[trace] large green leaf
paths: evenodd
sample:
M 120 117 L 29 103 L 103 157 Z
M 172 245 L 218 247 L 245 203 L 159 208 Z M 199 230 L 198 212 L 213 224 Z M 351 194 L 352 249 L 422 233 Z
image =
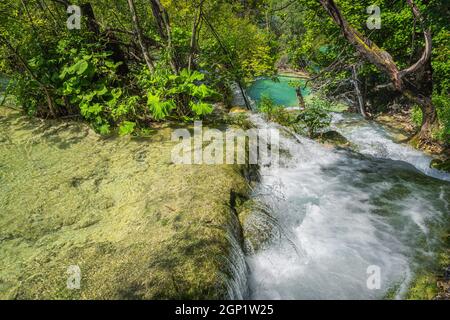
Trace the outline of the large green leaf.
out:
M 136 124 L 135 122 L 125 121 L 121 123 L 119 129 L 119 135 L 122 136 L 128 135 L 134 132 L 134 131 Z

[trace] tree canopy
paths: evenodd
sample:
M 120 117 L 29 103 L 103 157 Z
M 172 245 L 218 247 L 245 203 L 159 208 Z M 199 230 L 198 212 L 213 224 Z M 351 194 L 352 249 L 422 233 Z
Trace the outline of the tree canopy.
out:
M 390 110 L 420 108 L 422 127 L 427 126 L 426 135 L 447 143 L 450 135 L 449 76 L 449 30 L 447 19 L 450 6 L 438 0 L 323 1 L 319 0 L 204 0 L 184 1 L 162 0 L 67 1 L 63 0 L 5 0 L 0 5 L 0 71 L 11 79 L 9 90 L 27 113 L 43 117 L 81 116 L 102 133 L 116 131 L 125 134 L 146 130 L 152 122 L 168 119 L 186 121 L 207 116 L 213 109 L 213 103 L 230 100 L 231 84 L 236 83 L 243 89 L 257 77 L 273 77 L 281 66 L 308 72 L 312 78 L 309 84 L 331 99 L 357 103 L 369 115 Z M 367 22 L 375 12 L 374 5 L 379 8 L 380 28 L 369 28 Z M 67 24 L 77 18 L 74 6 L 79 6 L 81 15 L 80 28 L 69 28 Z M 431 57 L 421 61 L 427 42 L 426 31 L 430 34 Z M 355 93 L 355 83 L 360 87 L 360 94 Z M 413 67 L 413 72 L 401 73 Z M 403 80 L 397 84 L 396 77 Z

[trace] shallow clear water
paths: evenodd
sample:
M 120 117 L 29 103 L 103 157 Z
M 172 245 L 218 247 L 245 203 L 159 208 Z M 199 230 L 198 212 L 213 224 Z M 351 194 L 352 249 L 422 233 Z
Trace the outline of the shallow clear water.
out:
M 248 94 L 252 100 L 257 101 L 264 95 L 269 97 L 278 105 L 282 105 L 288 107 L 293 107 L 298 106 L 298 99 L 295 90 L 296 89 L 289 85 L 289 81 L 303 81 L 298 78 L 285 76 L 278 77 L 279 81 L 274 81 L 271 79 L 259 79 L 254 82 L 248 90 Z M 302 91 L 304 96 L 306 96 L 310 94 L 309 88 Z
M 359 148 L 359 152 L 331 149 L 303 137 L 282 138 L 281 147 L 291 155 L 284 158 L 280 167 L 261 167 L 262 180 L 260 186 L 255 190 L 254 197 L 270 210 L 271 219 L 267 219 L 267 215 L 255 213 L 251 223 L 257 225 L 274 224 L 271 239 L 259 250 L 248 255 L 251 297 L 255 299 L 381 299 L 393 290 L 400 299 L 403 295 L 416 270 L 433 262 L 433 254 L 440 245 L 439 234 L 449 223 L 450 184 L 448 175 L 426 169 L 430 161 L 429 157 L 406 146 L 394 143 L 387 132 L 381 127 L 358 118 L 342 116 L 335 117 L 334 126 Z M 369 290 L 367 283 L 369 276 L 367 269 L 372 266 L 380 267 L 381 289 Z M 260 126 L 268 126 L 256 116 L 254 120 Z M 424 172 L 439 178 L 428 177 Z
M 171 139 L 172 128 L 158 129 L 150 138 L 102 138 L 83 123 L 29 118 L 9 109 L 0 108 L 0 299 L 163 299 L 185 297 L 225 297 L 240 300 L 247 287 L 246 266 L 239 237 L 240 227 L 236 217 L 226 204 L 230 197 L 230 190 L 241 190 L 246 183 L 233 166 L 192 166 L 174 165 L 170 158 L 175 144 Z M 66 290 L 66 270 L 69 265 L 79 265 L 82 273 L 82 290 Z M 176 281 L 180 286 L 172 287 Z

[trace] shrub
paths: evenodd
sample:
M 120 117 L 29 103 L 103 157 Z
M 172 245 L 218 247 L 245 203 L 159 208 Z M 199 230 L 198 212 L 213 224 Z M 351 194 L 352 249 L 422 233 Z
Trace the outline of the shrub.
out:
M 197 71 L 189 71 L 185 68 L 178 74 L 173 74 L 168 70 L 158 68 L 155 73 L 150 73 L 146 68 L 140 76 L 139 83 L 142 88 L 147 92 L 147 105 L 153 118 L 159 121 L 169 117 L 173 117 L 185 120 L 192 120 L 212 113 L 213 107 L 209 101 L 218 95 L 216 92 L 204 83 L 205 75 Z
M 307 105 L 306 109 L 301 111 L 297 117 L 297 121 L 300 126 L 300 128 L 307 132 L 310 138 L 315 137 L 319 130 L 326 128 L 330 125 L 332 120 L 331 116 L 327 110 L 328 103 L 324 100 L 318 99 L 312 99 Z
M 286 110 L 284 106 L 276 105 L 270 97 L 263 95 L 260 100 L 258 106 L 259 111 L 265 114 L 267 119 L 270 121 L 278 123 L 282 125 L 287 126 L 291 125 L 293 120 L 291 114 Z
M 218 94 L 206 84 L 204 73 L 193 71 L 183 70 L 178 74 L 174 74 L 167 66 L 159 65 L 155 73 L 150 74 L 147 68 L 136 75 L 118 76 L 118 69 L 122 62 L 114 62 L 110 51 L 106 47 L 106 41 L 88 41 L 89 37 L 81 33 L 77 34 L 72 33 L 56 39 L 50 38 L 46 43 L 47 51 L 38 50 L 27 53 L 26 61 L 32 73 L 26 72 L 15 72 L 12 76 L 13 95 L 28 114 L 44 117 L 56 117 L 70 115 L 79 115 L 90 123 L 96 131 L 102 134 L 118 132 L 121 136 L 143 130 L 150 120 L 160 121 L 170 117 L 183 120 L 193 120 L 209 114 L 213 111 L 212 100 Z
M 27 62 L 35 77 L 31 77 L 28 73 L 15 73 L 11 82 L 14 96 L 27 113 L 31 115 L 48 116 L 58 116 L 79 114 L 91 124 L 98 133 L 109 134 L 112 128 L 118 126 L 120 132 L 131 132 L 130 128 L 135 127 L 139 105 L 139 97 L 131 95 L 123 89 L 124 85 L 120 81 L 116 72 L 121 63 L 115 63 L 111 58 L 111 52 L 107 51 L 101 41 L 93 43 L 88 42 L 84 36 L 80 35 L 63 36 L 59 39 L 49 40 L 47 51 L 37 51 Z M 121 128 L 123 121 L 129 121 L 123 125 L 127 130 Z M 133 122 L 134 126 L 129 125 Z M 46 88 L 47 92 L 42 88 Z
M 419 106 L 415 105 L 412 109 L 410 117 L 411 117 L 411 120 L 416 127 L 420 127 L 422 123 L 423 115 L 421 110 Z

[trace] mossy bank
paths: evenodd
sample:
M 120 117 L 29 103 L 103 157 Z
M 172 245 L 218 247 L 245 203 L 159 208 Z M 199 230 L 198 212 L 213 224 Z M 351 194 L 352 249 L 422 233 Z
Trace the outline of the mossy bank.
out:
M 245 199 L 249 189 L 240 166 L 175 165 L 171 161 L 171 151 L 175 143 L 171 141 L 172 128 L 162 128 L 149 138 L 102 138 L 82 123 L 45 121 L 28 118 L 8 109 L 0 109 L 0 273 L 0 299 L 193 299 L 238 298 L 245 281 L 237 273 L 244 272 L 243 267 L 236 266 L 236 246 L 240 246 L 240 227 L 234 206 L 243 201 L 236 201 L 236 194 Z M 80 290 L 71 290 L 67 288 L 68 268 L 75 265 L 81 270 Z

